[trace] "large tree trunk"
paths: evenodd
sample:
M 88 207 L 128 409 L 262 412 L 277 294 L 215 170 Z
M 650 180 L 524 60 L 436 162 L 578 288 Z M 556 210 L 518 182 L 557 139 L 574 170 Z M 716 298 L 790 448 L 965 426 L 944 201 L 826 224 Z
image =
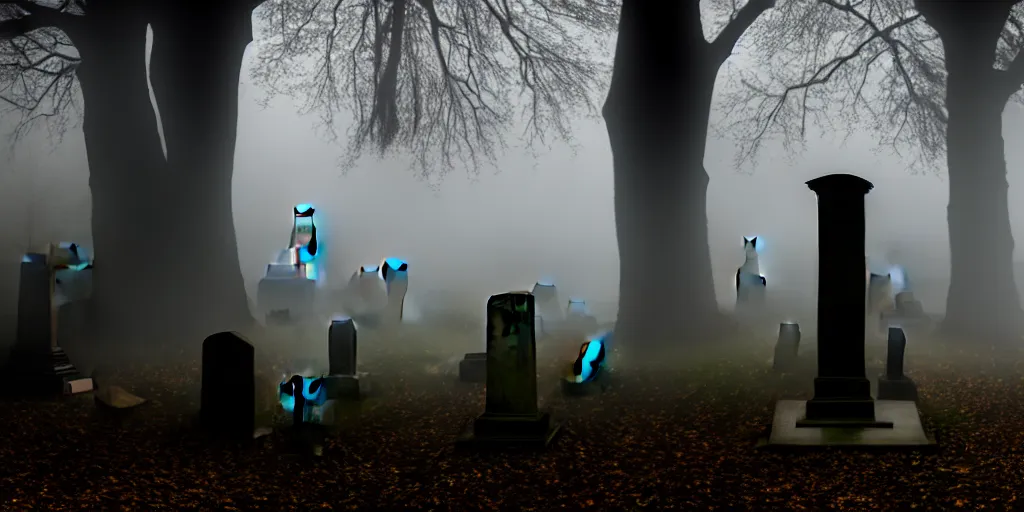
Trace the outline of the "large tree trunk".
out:
M 251 8 L 237 5 L 242 2 L 221 2 L 197 15 L 190 6 L 169 2 L 152 17 L 154 40 L 150 66 L 153 90 L 160 110 L 172 179 L 168 188 L 174 192 L 174 203 L 165 205 L 175 218 L 168 228 L 168 240 L 174 240 L 180 264 L 168 270 L 177 282 L 172 299 L 189 323 L 188 329 L 201 334 L 224 330 L 245 330 L 253 325 L 239 262 L 232 208 L 232 180 L 237 130 L 239 76 L 246 47 L 252 41 Z
M 707 232 L 706 193 L 709 179 L 703 165 L 710 106 L 719 63 L 711 55 L 709 44 L 703 39 L 697 2 L 664 3 L 641 0 L 624 0 L 622 10 L 611 85 L 603 110 L 613 155 L 616 223 L 620 264 L 619 316 L 615 336 L 634 346 L 653 346 L 698 339 L 718 330 L 722 323 L 715 294 Z
M 988 2 L 983 6 L 975 2 L 928 2 L 919 2 L 929 22 L 939 32 L 944 44 L 948 75 L 946 104 L 948 112 L 947 143 L 949 183 L 948 219 L 951 260 L 951 279 L 943 328 L 947 334 L 973 342 L 987 343 L 1017 338 L 1021 325 L 1021 308 L 1013 275 L 1012 260 L 1014 245 L 1008 212 L 1008 188 L 1002 131 L 1002 113 L 1013 89 L 1005 86 L 1003 73 L 991 69 L 997 41 L 1005 24 L 1012 2 Z
M 152 178 L 164 174 L 165 163 L 149 95 L 146 75 L 145 52 L 147 26 L 144 14 L 132 6 L 108 3 L 91 8 L 88 19 L 76 23 L 67 30 L 83 60 L 77 71 L 85 105 L 83 128 L 88 157 L 92 198 L 92 226 L 94 250 L 97 260 L 94 272 L 95 338 L 110 343 L 153 341 L 152 335 L 162 330 L 156 318 L 160 270 L 153 251 L 160 249 L 153 223 L 158 213 L 153 207 L 163 190 Z

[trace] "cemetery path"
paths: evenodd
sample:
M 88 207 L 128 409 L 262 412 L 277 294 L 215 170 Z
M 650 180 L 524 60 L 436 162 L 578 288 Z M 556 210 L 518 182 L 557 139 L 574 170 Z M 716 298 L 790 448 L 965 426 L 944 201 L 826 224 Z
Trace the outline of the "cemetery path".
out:
M 544 406 L 566 424 L 564 434 L 550 450 L 541 453 L 461 454 L 451 444 L 466 421 L 483 411 L 483 387 L 456 383 L 445 363 L 452 355 L 438 351 L 420 357 L 393 353 L 386 362 L 367 352 L 363 369 L 376 376 L 376 396 L 350 411 L 339 432 L 328 439 L 321 458 L 296 455 L 281 428 L 247 447 L 213 444 L 199 437 L 189 423 L 198 406 L 198 362 L 127 366 L 116 377 L 128 390 L 152 401 L 120 419 L 101 415 L 87 394 L 52 402 L 3 402 L 0 408 L 0 510 L 462 510 L 892 510 L 925 509 L 1018 510 L 1024 507 L 1024 367 L 1019 356 L 963 355 L 941 363 L 909 352 L 908 373 L 918 383 L 925 426 L 937 432 L 941 447 L 936 454 L 821 451 L 796 455 L 754 450 L 780 397 L 808 398 L 811 375 L 773 375 L 764 362 L 772 357 L 770 343 L 733 351 L 732 360 L 712 355 L 686 366 L 649 371 L 616 367 L 606 394 L 572 399 L 555 392 L 562 361 L 542 365 L 539 385 Z M 285 415 L 273 414 L 274 426 L 286 427 Z

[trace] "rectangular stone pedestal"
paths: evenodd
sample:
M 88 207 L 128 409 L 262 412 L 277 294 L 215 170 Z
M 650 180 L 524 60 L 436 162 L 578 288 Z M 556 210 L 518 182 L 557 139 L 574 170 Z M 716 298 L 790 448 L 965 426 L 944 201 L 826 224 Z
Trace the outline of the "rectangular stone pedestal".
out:
M 463 382 L 474 383 L 486 383 L 487 368 L 486 353 L 467 353 L 459 364 L 459 380 Z
M 332 375 L 324 377 L 324 383 L 328 400 L 359 400 L 370 391 L 370 383 L 369 374 L 365 372 L 359 372 L 355 375 Z
M 777 402 L 770 436 L 767 443 L 768 447 L 813 447 L 817 446 L 848 447 L 927 447 L 936 444 L 925 434 L 915 402 L 878 400 L 874 402 L 874 414 L 877 421 L 890 423 L 892 428 L 820 427 L 797 427 L 798 420 L 806 415 L 805 401 L 793 400 L 784 400 Z
M 16 349 L 12 351 L 6 367 L 3 371 L 5 380 L 10 382 L 9 391 L 18 395 L 28 397 L 41 397 L 50 396 L 55 397 L 68 392 L 69 383 L 76 382 L 75 389 L 82 389 L 84 385 L 82 376 L 65 353 L 59 346 L 45 351 L 28 351 Z
M 467 428 L 456 442 L 458 447 L 469 448 L 496 448 L 509 447 L 544 448 L 551 444 L 560 430 L 560 425 L 551 421 L 550 415 L 546 413 L 540 413 L 535 416 L 509 416 L 484 413 L 469 424 Z
M 916 402 L 918 397 L 915 383 L 910 379 L 905 377 L 903 378 L 891 379 L 883 375 L 878 378 L 878 390 L 877 395 L 879 400 L 890 400 L 909 401 Z

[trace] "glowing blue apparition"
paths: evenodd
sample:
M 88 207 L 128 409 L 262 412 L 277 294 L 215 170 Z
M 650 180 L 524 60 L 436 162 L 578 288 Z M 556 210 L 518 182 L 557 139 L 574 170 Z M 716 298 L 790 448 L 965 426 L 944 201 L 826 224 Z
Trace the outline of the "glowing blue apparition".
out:
M 305 401 L 304 421 L 311 422 L 319 421 L 319 407 L 323 405 L 326 401 L 326 388 L 322 384 L 322 377 L 302 377 L 303 383 L 303 387 L 302 394 Z M 291 384 L 286 380 L 280 384 L 279 391 L 279 400 L 284 411 L 291 414 L 294 410 L 295 400 L 291 390 Z M 310 389 L 315 387 L 315 391 Z M 319 382 L 314 386 L 317 381 Z
M 289 245 L 289 263 L 298 266 L 301 272 L 308 279 L 320 282 L 322 277 L 323 245 L 317 234 L 317 230 L 315 214 L 316 210 L 311 204 L 302 203 L 293 207 L 293 227 L 291 233 Z
M 910 290 L 910 283 L 905 268 L 899 265 L 892 265 L 888 271 L 892 288 L 893 294 L 896 294 L 901 292 Z
M 605 362 L 606 356 L 605 337 L 603 336 L 586 341 L 581 347 L 580 352 L 572 368 L 572 375 L 567 379 L 573 382 L 580 383 L 591 382 L 597 377 Z
M 73 242 L 61 242 L 51 246 L 47 263 L 53 273 L 54 285 L 54 305 L 59 306 L 71 302 L 88 298 L 91 294 L 92 289 L 91 272 L 84 272 L 93 268 L 93 264 L 84 248 Z

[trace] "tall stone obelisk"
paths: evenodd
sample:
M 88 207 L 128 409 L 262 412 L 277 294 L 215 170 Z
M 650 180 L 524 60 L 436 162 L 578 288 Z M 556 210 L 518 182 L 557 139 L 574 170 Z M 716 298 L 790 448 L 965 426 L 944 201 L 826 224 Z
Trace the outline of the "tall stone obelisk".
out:
M 807 186 L 818 195 L 819 270 L 818 275 L 818 374 L 814 381 L 814 397 L 806 403 L 806 417 L 797 421 L 797 427 L 892 427 L 892 422 L 876 422 L 874 405 L 865 371 L 865 254 L 865 196 L 874 186 L 866 180 L 849 174 L 831 174 L 808 181 Z

